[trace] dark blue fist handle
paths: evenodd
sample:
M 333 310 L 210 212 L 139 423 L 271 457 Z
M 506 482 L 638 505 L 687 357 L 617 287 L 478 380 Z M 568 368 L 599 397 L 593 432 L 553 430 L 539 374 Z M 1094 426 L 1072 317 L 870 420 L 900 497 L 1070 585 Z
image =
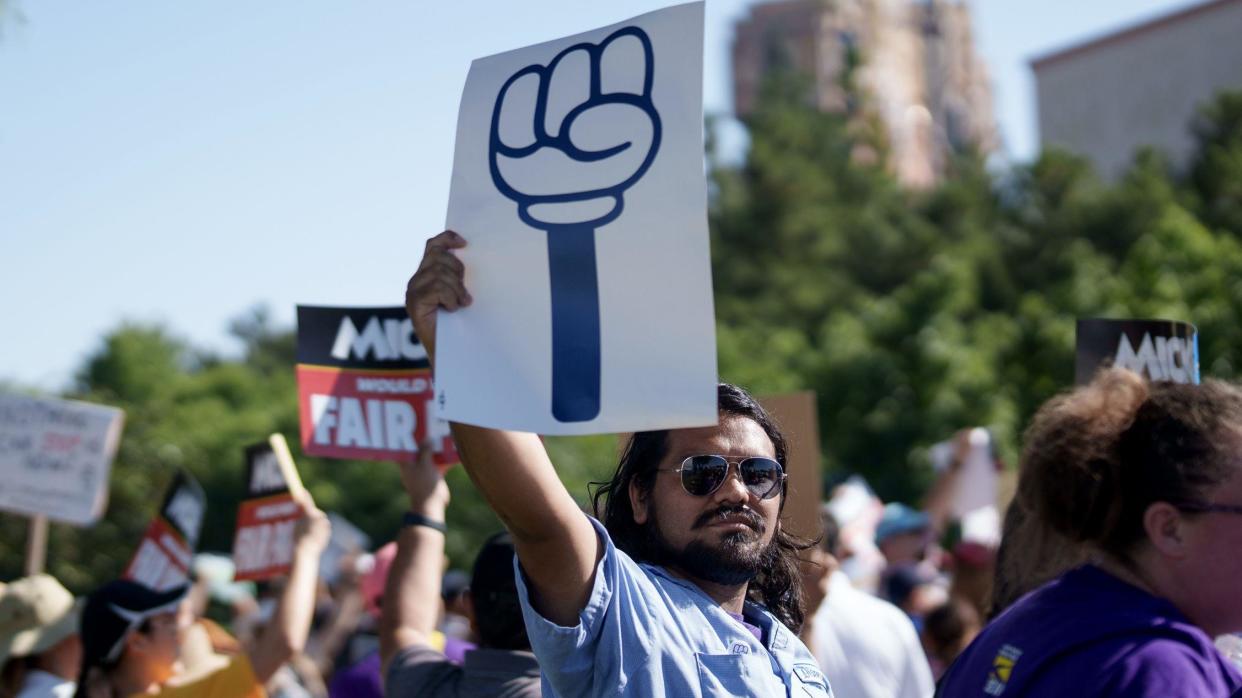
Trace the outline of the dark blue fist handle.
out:
M 513 74 L 500 89 L 493 110 L 489 146 L 490 173 L 497 190 L 517 204 L 519 218 L 529 226 L 547 231 L 552 327 L 552 414 L 559 422 L 586 422 L 599 415 L 601 374 L 599 303 L 594 231 L 619 217 L 624 207 L 624 193 L 646 173 L 660 148 L 661 124 L 651 96 L 654 58 L 650 38 L 638 27 L 624 27 L 597 44 L 579 43 L 560 52 L 547 66 L 531 65 Z

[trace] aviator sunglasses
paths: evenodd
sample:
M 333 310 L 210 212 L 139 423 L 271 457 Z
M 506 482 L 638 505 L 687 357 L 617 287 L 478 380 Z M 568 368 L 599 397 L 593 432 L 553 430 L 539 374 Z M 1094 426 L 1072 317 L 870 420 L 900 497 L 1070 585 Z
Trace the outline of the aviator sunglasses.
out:
M 707 496 L 716 491 L 727 479 L 730 466 L 737 465 L 740 478 L 751 494 L 761 499 L 769 499 L 777 493 L 786 477 L 780 462 L 766 457 L 750 457 L 737 461 L 730 461 L 719 455 L 696 455 L 685 458 L 679 468 L 663 469 L 659 471 L 680 473 L 681 484 L 687 493 L 694 496 Z

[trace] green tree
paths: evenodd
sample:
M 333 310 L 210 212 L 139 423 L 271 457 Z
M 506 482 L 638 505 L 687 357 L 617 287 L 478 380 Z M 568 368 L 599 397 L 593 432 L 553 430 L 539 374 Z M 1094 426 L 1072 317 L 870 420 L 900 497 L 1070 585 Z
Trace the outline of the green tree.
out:
M 858 158 L 859 135 L 844 116 L 821 113 L 806 100 L 804 81 L 777 73 L 765 88 L 756 112 L 747 121 L 751 150 L 738 166 L 713 161 L 711 219 L 721 375 L 762 392 L 806 388 L 817 390 L 825 461 L 831 470 L 862 472 L 884 497 L 916 502 L 930 478 L 925 447 L 968 424 L 993 426 L 1010 461 L 1017 452 L 1022 427 L 1040 404 L 1072 383 L 1075 318 L 1096 316 L 1181 318 L 1199 323 L 1205 374 L 1231 378 L 1238 363 L 1238 272 L 1242 168 L 1242 100 L 1226 94 L 1204 110 L 1195 128 L 1201 148 L 1188 178 L 1178 178 L 1158 152 L 1141 150 L 1121 182 L 1102 182 L 1083 159 L 1051 151 L 1030 164 L 993 176 L 975 153 L 961 152 L 950 162 L 945 180 L 930 192 L 902 191 L 883 168 Z

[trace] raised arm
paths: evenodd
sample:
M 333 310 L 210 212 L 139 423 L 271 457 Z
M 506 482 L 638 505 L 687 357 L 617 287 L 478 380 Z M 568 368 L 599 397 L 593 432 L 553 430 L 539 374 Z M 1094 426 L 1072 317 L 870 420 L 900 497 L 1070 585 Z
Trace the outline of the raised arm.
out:
M 397 552 L 389 570 L 384 590 L 379 634 L 382 676 L 387 676 L 389 662 L 402 649 L 415 645 L 430 646 L 440 606 L 440 586 L 445 544 L 443 532 L 429 525 L 410 525 L 402 527 L 397 537 Z M 401 479 L 410 503 L 410 512 L 432 523 L 443 523 L 450 496 L 446 483 L 432 460 L 433 451 L 430 444 L 423 444 L 416 462 L 401 465 Z
M 943 532 L 951 521 L 952 515 L 953 499 L 957 491 L 962 473 L 962 466 L 971 449 L 970 438 L 971 428 L 958 430 L 954 438 L 954 451 L 950 462 L 944 472 L 940 473 L 930 489 L 925 499 L 923 509 L 928 515 L 933 529 L 938 533 Z
M 560 480 L 537 435 L 451 423 L 455 444 L 468 475 L 513 536 L 515 548 L 530 585 L 534 607 L 547 619 L 562 626 L 577 626 L 579 612 L 585 607 L 602 546 L 594 530 Z M 450 313 L 473 302 L 464 285 L 462 264 L 453 251 L 466 245 L 465 239 L 450 230 L 429 239 L 419 268 L 407 285 L 406 308 L 433 364 L 435 359 L 435 328 L 437 312 L 442 308 Z
M 260 683 L 265 683 L 282 665 L 304 649 L 309 632 L 315 603 L 319 559 L 330 535 L 330 524 L 325 514 L 308 501 L 304 505 L 307 513 L 296 525 L 294 549 L 291 568 L 272 618 L 249 656 L 254 673 Z

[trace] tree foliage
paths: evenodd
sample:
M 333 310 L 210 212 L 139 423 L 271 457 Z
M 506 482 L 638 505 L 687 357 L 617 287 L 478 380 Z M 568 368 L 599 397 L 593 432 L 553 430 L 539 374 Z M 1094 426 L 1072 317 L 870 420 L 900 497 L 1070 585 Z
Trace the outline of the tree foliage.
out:
M 1239 273 L 1242 269 L 1242 94 L 1224 94 L 1203 110 L 1193 127 L 1201 149 L 1185 176 L 1176 176 L 1158 153 L 1141 151 L 1122 180 L 1102 183 L 1085 161 L 1063 152 L 1046 152 L 1034 163 L 993 175 L 974 153 L 959 153 L 943 182 L 930 192 L 902 191 L 882 167 L 858 159 L 858 130 L 848 117 L 809 109 L 794 80 L 773 80 L 747 123 L 752 141 L 748 156 L 740 166 L 714 166 L 711 225 L 722 375 L 760 392 L 810 388 L 818 393 L 824 460 L 831 472 L 862 472 L 885 498 L 917 501 L 931 477 L 925 447 L 968 425 L 991 425 L 1010 461 L 1016 453 L 1023 425 L 1043 401 L 1073 383 L 1074 320 L 1083 316 L 1162 317 L 1194 321 L 1200 328 L 1204 375 L 1232 378 L 1239 358 Z

